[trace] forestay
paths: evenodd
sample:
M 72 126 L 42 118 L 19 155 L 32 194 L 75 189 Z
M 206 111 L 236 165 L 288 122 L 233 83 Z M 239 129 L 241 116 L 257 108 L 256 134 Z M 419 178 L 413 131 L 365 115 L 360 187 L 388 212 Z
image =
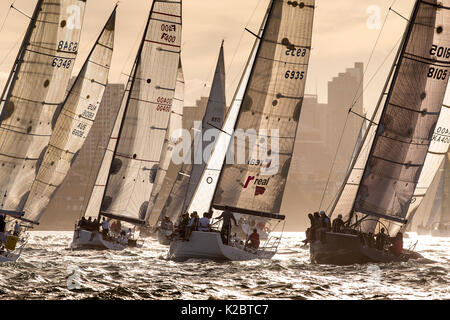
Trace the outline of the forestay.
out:
M 135 219 L 144 220 L 160 160 L 167 129 L 174 96 L 181 45 L 181 1 L 168 1 L 154 0 L 148 22 L 138 54 L 137 62 L 131 83 L 131 89 L 125 105 L 124 116 L 120 127 L 117 141 L 101 206 L 101 213 Z
M 63 104 L 60 114 L 57 119 L 48 147 L 36 178 L 32 186 L 30 195 L 25 206 L 25 218 L 37 222 L 54 193 L 62 183 L 89 133 L 94 121 L 106 87 L 113 51 L 116 12 L 115 8 L 102 31 Z
M 30 193 L 31 186 L 40 167 L 48 145 L 55 121 L 54 117 L 58 108 L 63 101 L 79 46 L 79 41 L 85 9 L 86 0 L 39 0 L 37 5 L 22 46 L 19 52 L 13 72 L 7 84 L 7 94 L 3 97 L 4 103 L 0 119 L 0 181 L 1 209 L 16 212 L 22 212 Z
M 234 145 L 230 144 L 228 151 L 231 152 L 236 144 L 233 164 L 225 164 L 223 168 L 213 202 L 218 207 L 229 206 L 244 211 L 253 211 L 267 213 L 279 213 L 283 193 L 288 175 L 302 105 L 311 45 L 314 10 L 314 0 L 300 2 L 294 1 L 273 1 L 254 66 L 235 128 L 234 137 Z M 246 135 L 239 135 L 236 130 L 242 130 Z M 247 138 L 255 143 L 246 143 Z
M 182 141 L 183 116 L 184 100 L 184 91 L 185 85 L 182 64 L 180 59 L 178 69 L 177 80 L 169 124 L 169 129 L 167 132 L 167 136 L 164 143 L 163 152 L 156 176 L 149 203 L 147 210 L 147 221 L 154 220 L 153 216 L 159 217 L 160 212 L 154 212 L 155 205 L 159 197 L 163 184 L 167 181 L 166 176 L 171 164 L 172 156 L 175 146 Z
M 382 218 L 380 222 L 393 234 L 406 221 L 407 214 L 415 197 L 426 191 L 419 183 L 422 177 L 427 177 L 425 185 L 429 185 L 435 174 L 442 159 L 442 148 L 432 142 L 447 85 L 450 60 L 450 34 L 447 30 L 450 26 L 450 0 L 435 1 L 417 1 L 412 15 L 407 33 L 407 38 L 402 50 L 376 134 L 358 191 L 353 209 L 354 213 L 368 214 L 373 217 Z M 442 124 L 444 128 L 448 128 L 450 119 L 445 117 Z

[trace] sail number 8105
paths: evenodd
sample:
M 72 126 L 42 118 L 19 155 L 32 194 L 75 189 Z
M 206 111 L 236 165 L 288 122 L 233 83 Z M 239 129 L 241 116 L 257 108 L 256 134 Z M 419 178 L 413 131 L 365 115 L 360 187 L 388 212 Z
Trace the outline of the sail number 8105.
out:
M 427 76 L 429 78 L 431 78 L 439 80 L 444 80 L 446 79 L 448 70 L 445 70 L 433 67 L 430 67 Z

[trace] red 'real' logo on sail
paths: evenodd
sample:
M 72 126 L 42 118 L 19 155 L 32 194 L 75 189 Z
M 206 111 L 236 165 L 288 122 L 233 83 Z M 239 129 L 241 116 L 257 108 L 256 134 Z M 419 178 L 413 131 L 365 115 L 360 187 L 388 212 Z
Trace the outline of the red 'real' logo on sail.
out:
M 248 187 L 252 181 L 255 186 L 255 196 L 262 195 L 266 190 L 267 189 L 263 186 L 267 186 L 269 184 L 270 178 L 264 179 L 255 179 L 255 176 L 248 176 L 244 185 L 243 184 L 244 189 L 248 188 Z

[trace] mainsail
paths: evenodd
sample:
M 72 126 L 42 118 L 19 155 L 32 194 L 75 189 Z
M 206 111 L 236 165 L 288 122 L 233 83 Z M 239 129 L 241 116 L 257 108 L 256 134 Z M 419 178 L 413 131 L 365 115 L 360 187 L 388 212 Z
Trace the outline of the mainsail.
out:
M 63 101 L 79 46 L 79 42 L 85 9 L 86 0 L 39 0 L 29 26 L 2 98 L 3 104 L 0 119 L 0 193 L 2 197 L 0 207 L 4 213 L 22 213 L 26 202 L 30 195 L 31 186 L 37 174 L 46 153 L 55 122 L 54 117 L 58 108 Z
M 269 13 L 249 81 L 234 129 L 234 142 L 229 145 L 228 153 L 233 154 L 235 144 L 237 149 L 232 163 L 224 164 L 214 198 L 213 207 L 219 209 L 229 206 L 233 212 L 278 215 L 291 161 L 303 99 L 311 46 L 315 0 L 299 2 L 291 1 L 271 1 Z M 248 136 L 249 144 L 245 143 Z
M 185 85 L 182 65 L 180 57 L 177 77 L 177 81 L 175 90 L 174 99 L 171 112 L 169 126 L 166 139 L 164 145 L 160 163 L 156 176 L 154 185 L 147 210 L 147 221 L 153 217 L 151 216 L 159 216 L 160 212 L 154 212 L 155 206 L 160 194 L 163 184 L 167 183 L 167 173 L 171 165 L 172 155 L 176 146 L 182 139 L 181 130 L 183 127 L 184 92 Z
M 405 222 L 412 208 L 411 203 L 418 205 L 432 180 L 448 148 L 448 142 L 433 143 L 447 85 L 450 60 L 450 38 L 447 33 L 450 23 L 450 0 L 442 1 L 424 1 L 418 0 L 415 5 L 398 59 L 395 63 L 395 69 L 376 132 L 363 172 L 351 213 L 351 217 L 371 217 L 373 222 L 365 224 L 365 231 L 374 231 L 378 223 L 386 227 L 390 233 L 396 232 Z M 441 128 L 448 131 L 450 119 L 447 115 L 439 119 Z
M 26 219 L 37 222 L 54 193 L 62 183 L 89 133 L 94 121 L 107 84 L 113 50 L 116 13 L 116 7 L 109 18 L 64 102 L 60 113 L 58 117 L 48 146 L 24 209 Z
M 160 160 L 168 126 L 175 91 L 181 44 L 181 19 L 182 1 L 154 1 L 152 7 L 133 71 L 119 113 L 123 112 L 123 116 L 117 130 L 117 141 L 112 152 L 108 148 L 97 180 L 102 178 L 106 167 L 110 167 L 105 186 L 101 184 L 98 189 L 103 191 L 99 214 L 136 223 L 143 223 L 147 210 L 148 205 Z M 97 199 L 97 193 L 90 196 Z M 107 162 L 108 158 L 112 158 L 111 163 Z

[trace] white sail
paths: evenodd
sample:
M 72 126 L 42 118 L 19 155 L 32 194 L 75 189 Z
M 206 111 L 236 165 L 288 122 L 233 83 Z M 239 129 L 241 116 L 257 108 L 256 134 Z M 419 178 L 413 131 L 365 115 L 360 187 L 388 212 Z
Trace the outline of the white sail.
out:
M 139 52 L 129 94 L 125 106 L 124 115 L 119 129 L 118 138 L 101 206 L 101 213 L 140 221 L 144 220 L 159 164 L 169 122 L 169 118 L 174 96 L 181 45 L 181 1 L 154 1 Z
M 191 212 L 196 211 L 200 213 L 209 211 L 217 184 L 219 175 L 222 168 L 237 118 L 250 77 L 256 57 L 257 52 L 260 44 L 260 39 L 256 38 L 253 48 L 246 66 L 229 110 L 210 157 L 188 209 Z M 259 32 L 261 35 L 266 22 L 267 14 Z
M 60 114 L 57 119 L 48 147 L 33 185 L 24 209 L 26 219 L 37 222 L 54 193 L 64 180 L 70 168 L 88 135 L 93 124 L 105 90 L 107 83 L 113 51 L 116 9 L 114 9 L 71 89 L 62 107 Z
M 434 131 L 432 139 L 425 160 L 422 171 L 417 183 L 406 218 L 406 220 L 412 218 L 412 214 L 418 209 L 427 193 L 440 166 L 445 162 L 445 158 L 447 157 L 450 143 L 450 107 L 444 105 L 442 109 Z
M 182 65 L 180 57 L 178 70 L 176 87 L 174 97 L 167 134 L 163 149 L 163 152 L 156 176 L 149 203 L 147 210 L 147 216 L 146 220 L 150 219 L 154 208 L 164 183 L 166 183 L 166 178 L 172 158 L 172 155 L 175 147 L 181 140 L 181 130 L 183 126 L 184 91 L 185 85 Z M 159 216 L 159 212 L 154 214 Z
M 7 94 L 3 97 L 4 103 L 0 119 L 0 187 L 1 201 L 0 208 L 7 211 L 22 212 L 30 193 L 31 186 L 36 176 L 47 150 L 47 146 L 53 131 L 54 117 L 58 108 L 63 101 L 79 46 L 79 41 L 86 4 L 86 0 L 39 0 L 22 47 L 19 53 L 13 73 L 7 86 Z

